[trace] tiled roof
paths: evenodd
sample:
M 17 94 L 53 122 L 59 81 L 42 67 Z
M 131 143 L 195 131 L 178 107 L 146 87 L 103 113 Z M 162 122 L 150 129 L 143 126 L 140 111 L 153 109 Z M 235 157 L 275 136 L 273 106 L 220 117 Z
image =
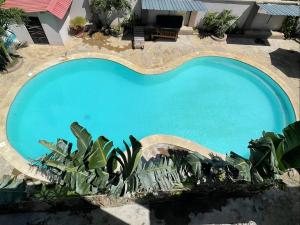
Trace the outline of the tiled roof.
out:
M 6 0 L 2 7 L 3 8 L 20 8 L 29 13 L 36 12 L 49 12 L 60 19 L 63 19 L 67 12 L 72 2 L 72 0 Z

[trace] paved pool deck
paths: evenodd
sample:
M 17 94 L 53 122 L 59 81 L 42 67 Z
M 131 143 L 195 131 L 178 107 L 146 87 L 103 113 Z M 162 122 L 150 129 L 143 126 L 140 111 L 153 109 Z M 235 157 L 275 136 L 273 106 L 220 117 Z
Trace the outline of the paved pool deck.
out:
M 254 44 L 254 40 L 248 39 L 231 39 L 231 44 L 216 42 L 208 38 L 201 39 L 196 36 L 180 36 L 177 42 L 146 42 L 145 50 L 132 50 L 130 41 L 117 38 L 104 38 L 101 42 L 93 40 L 85 40 L 73 38 L 64 46 L 54 46 L 32 45 L 19 51 L 24 59 L 23 65 L 16 71 L 9 74 L 0 74 L 0 123 L 5 125 L 7 109 L 10 103 L 10 99 L 26 81 L 27 81 L 40 69 L 51 65 L 51 63 L 70 59 L 75 55 L 80 56 L 91 55 L 105 55 L 109 58 L 124 60 L 128 65 L 140 71 L 149 72 L 172 69 L 191 57 L 204 55 L 208 53 L 229 56 L 249 62 L 268 71 L 288 89 L 296 106 L 295 110 L 299 112 L 300 62 L 299 44 L 294 41 L 286 40 L 269 40 L 270 46 L 260 46 Z M 222 206 L 208 212 L 186 212 L 186 216 L 174 217 L 174 207 L 164 212 L 165 218 L 161 218 L 161 210 L 135 205 L 130 205 L 117 208 L 105 209 L 98 209 L 87 212 L 77 212 L 37 213 L 15 214 L 0 216 L 0 224 L 64 224 L 68 223 L 77 224 L 101 224 L 109 222 L 113 224 L 176 224 L 173 219 L 178 218 L 177 224 L 183 224 L 181 220 L 184 219 L 184 224 L 206 224 L 247 222 L 252 220 L 260 224 L 288 224 L 295 225 L 299 219 L 300 196 L 299 187 L 299 175 L 298 177 L 297 188 L 285 191 L 277 190 L 271 190 L 250 198 L 229 199 Z M 12 166 L 0 157 L 0 177 L 4 174 L 11 174 L 13 170 Z M 0 151 L 4 149 L 2 141 L 3 129 L 0 133 Z M 146 144 L 150 143 L 152 139 L 148 139 Z
M 62 61 L 78 57 L 83 57 L 88 56 L 92 57 L 103 56 L 122 62 L 129 67 L 144 73 L 157 73 L 172 69 L 191 58 L 204 55 L 222 55 L 238 59 L 258 67 L 272 76 L 288 93 L 293 103 L 296 113 L 299 113 L 300 63 L 299 43 L 292 40 L 278 40 L 274 39 L 268 40 L 270 46 L 258 45 L 251 39 L 230 39 L 229 43 L 223 42 L 217 42 L 208 37 L 202 39 L 195 35 L 180 36 L 177 42 L 156 41 L 158 42 L 146 42 L 144 50 L 135 50 L 131 49 L 131 41 L 119 38 L 109 37 L 95 39 L 85 39 L 71 38 L 65 46 L 31 45 L 30 46 L 19 50 L 19 54 L 23 57 L 24 61 L 23 65 L 17 70 L 11 73 L 0 75 L 0 124 L 5 124 L 6 120 L 7 109 L 11 103 L 10 99 L 14 96 L 22 85 L 27 81 L 37 72 L 49 66 Z M 0 157 L 0 175 L 11 173 L 12 168 Z M 1 129 L 0 136 L 0 152 L 1 150 L 1 143 L 4 139 L 3 136 L 3 129 Z

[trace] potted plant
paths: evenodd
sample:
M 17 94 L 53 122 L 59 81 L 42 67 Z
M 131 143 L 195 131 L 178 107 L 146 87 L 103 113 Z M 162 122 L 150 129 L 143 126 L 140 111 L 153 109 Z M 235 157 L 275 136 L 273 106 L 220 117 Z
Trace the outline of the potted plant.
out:
M 75 36 L 77 37 L 81 37 L 84 31 L 84 28 L 87 22 L 87 20 L 83 17 L 77 16 L 79 17 L 76 17 L 70 20 L 69 28 L 70 32 L 70 34 Z
M 213 12 L 207 14 L 204 18 L 204 24 L 206 31 L 210 33 L 213 39 L 218 41 L 222 41 L 226 40 L 227 37 L 226 32 L 235 21 L 236 21 L 237 17 L 233 15 L 232 16 L 231 10 L 225 10 L 219 13 Z

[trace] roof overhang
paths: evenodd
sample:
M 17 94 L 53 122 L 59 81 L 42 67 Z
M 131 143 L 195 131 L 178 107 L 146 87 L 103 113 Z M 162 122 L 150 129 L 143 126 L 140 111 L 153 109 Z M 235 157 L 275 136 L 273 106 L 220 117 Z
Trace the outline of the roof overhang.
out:
M 259 10 L 260 13 L 266 14 L 274 16 L 300 16 L 300 6 L 295 4 L 284 4 L 266 3 L 260 3 L 256 4 L 258 5 L 260 9 Z
M 147 10 L 153 10 L 172 11 L 207 11 L 207 9 L 204 4 L 200 1 L 194 0 L 142 0 L 142 9 Z
M 4 4 L 0 7 L 7 9 L 10 8 L 19 8 L 28 13 L 44 12 L 48 12 L 60 19 L 63 19 L 71 5 L 72 1 L 73 0 L 38 0 L 40 1 L 34 0 L 6 0 Z

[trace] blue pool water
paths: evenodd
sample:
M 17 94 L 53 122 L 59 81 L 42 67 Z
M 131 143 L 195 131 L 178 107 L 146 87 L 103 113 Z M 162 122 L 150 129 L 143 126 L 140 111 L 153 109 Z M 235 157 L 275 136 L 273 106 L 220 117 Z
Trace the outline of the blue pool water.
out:
M 139 139 L 154 134 L 168 134 L 186 138 L 219 152 L 223 154 L 232 150 L 244 156 L 248 155 L 247 145 L 251 139 L 259 137 L 263 130 L 280 132 L 288 124 L 295 121 L 294 111 L 288 98 L 281 88 L 270 78 L 256 68 L 235 60 L 219 57 L 200 57 L 192 60 L 173 70 L 160 75 L 144 76 L 112 61 L 97 59 L 86 59 L 74 60 L 51 67 L 42 72 L 27 83 L 19 92 L 10 109 L 7 124 L 7 132 L 10 143 L 21 155 L 27 159 L 40 157 L 48 151 L 37 143 L 41 139 L 55 142 L 57 138 L 63 138 L 76 143 L 69 127 L 74 120 L 87 128 L 94 138 L 103 135 L 114 141 L 115 145 L 122 147 L 122 140 L 127 138 L 131 134 Z

